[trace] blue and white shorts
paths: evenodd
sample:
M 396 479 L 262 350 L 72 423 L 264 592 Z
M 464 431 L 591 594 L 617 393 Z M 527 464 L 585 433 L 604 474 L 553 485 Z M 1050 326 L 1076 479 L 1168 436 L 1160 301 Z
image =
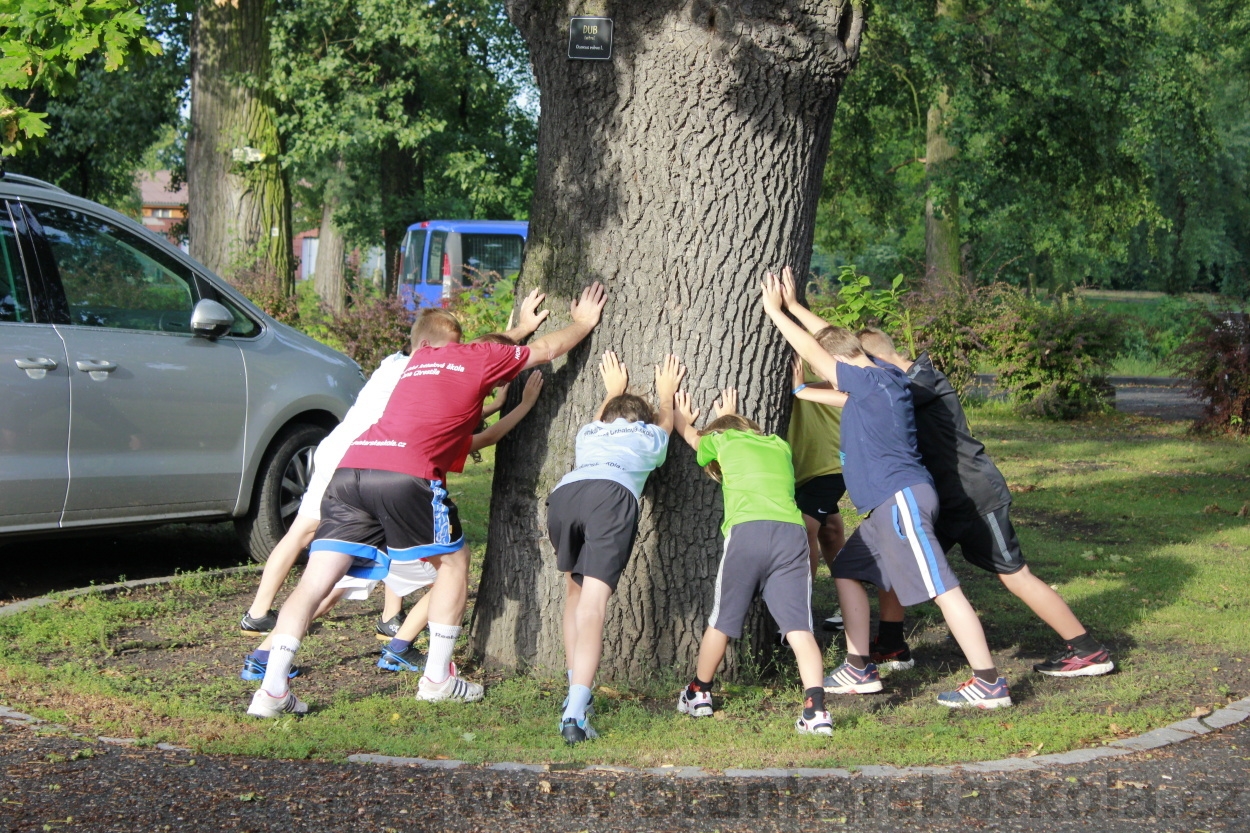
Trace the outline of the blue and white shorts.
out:
M 933 527 L 938 508 L 937 493 L 928 484 L 919 484 L 899 491 L 869 514 L 850 537 L 834 561 L 832 572 L 835 578 L 867 581 L 882 589 L 894 590 L 901 604 L 907 607 L 930 600 L 960 585 L 951 570 Z
M 464 540 L 456 506 L 448 497 L 442 481 L 425 479 L 406 474 L 381 470 L 339 468 L 331 479 L 321 506 L 321 520 L 309 553 L 334 552 L 351 555 L 354 561 L 347 573 L 349 577 L 377 581 L 386 579 L 393 563 L 413 562 L 453 553 L 463 548 Z

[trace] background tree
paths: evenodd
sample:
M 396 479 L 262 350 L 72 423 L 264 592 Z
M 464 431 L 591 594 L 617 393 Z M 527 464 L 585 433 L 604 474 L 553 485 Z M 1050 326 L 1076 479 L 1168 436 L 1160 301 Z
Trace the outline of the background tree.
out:
M 163 45 L 155 56 L 135 42 L 122 53 L 126 63 L 115 71 L 107 70 L 108 58 L 97 52 L 82 59 L 74 83 L 54 98 L 48 89 L 36 89 L 30 101 L 31 110 L 46 112 L 47 134 L 8 165 L 10 169 L 46 180 L 77 195 L 132 213 L 138 209 L 135 177 L 149 149 L 174 129 L 187 93 L 189 17 L 173 4 L 150 4 L 143 7 L 145 37 Z
M 772 431 L 784 426 L 789 401 L 786 350 L 758 306 L 758 283 L 764 269 L 787 263 L 806 269 L 829 134 L 840 89 L 857 56 L 862 22 L 860 5 L 826 0 L 786 0 L 772 3 L 669 0 L 624 0 L 610 4 L 615 25 L 613 58 L 602 63 L 567 59 L 570 16 L 607 12 L 607 3 L 510 0 L 507 9 L 528 44 L 541 97 L 537 175 L 526 258 L 516 295 L 541 287 L 556 318 L 567 317 L 567 303 L 589 280 L 602 280 L 611 294 L 603 321 L 591 339 L 552 371 L 536 410 L 497 450 L 489 540 L 474 616 L 473 645 L 492 662 L 563 668 L 560 632 L 562 583 L 544 535 L 544 499 L 572 463 L 575 430 L 592 417 L 601 393 L 593 359 L 605 348 L 615 349 L 632 369 L 634 386 L 648 388 L 652 363 L 672 349 L 690 366 L 688 386 L 705 409 L 720 386 L 737 385 L 748 413 Z M 609 615 L 602 674 L 636 679 L 664 667 L 690 668 L 709 610 L 719 551 L 720 498 L 717 487 L 696 468 L 691 454 L 675 441 L 667 464 L 650 478 L 637 544 Z
M 199 0 L 192 25 L 190 130 L 186 157 L 189 211 L 188 226 L 191 254 L 215 272 L 228 276 L 245 269 L 276 277 L 281 292 L 289 294 L 293 287 L 291 203 L 286 173 L 281 164 L 283 149 L 277 122 L 276 99 L 270 85 L 270 21 L 274 0 Z
M 160 54 L 160 45 L 145 33 L 144 15 L 128 0 L 96 0 L 90 4 L 57 0 L 0 0 L 0 154 L 10 157 L 22 150 L 26 142 L 46 134 L 48 127 L 45 114 L 38 111 L 35 98 L 41 94 L 54 96 L 72 89 L 81 63 L 89 56 L 102 51 L 104 69 L 110 71 L 121 67 L 129 50 L 136 46 L 151 55 Z
M 287 158 L 301 177 L 324 183 L 328 213 L 323 212 L 322 241 L 340 233 L 349 245 L 367 247 L 385 241 L 386 291 L 393 289 L 400 244 L 408 224 L 437 216 L 502 219 L 526 216 L 533 175 L 534 116 L 518 103 L 529 85 L 525 47 L 497 0 L 352 0 L 291 0 L 282 4 L 274 22 L 275 88 L 283 107 L 282 128 L 288 143 Z
M 987 3 L 979 0 L 922 4 L 877 0 L 864 46 L 864 71 L 850 79 L 833 141 L 841 163 L 828 166 L 817 243 L 886 280 L 900 270 L 923 273 L 926 199 L 936 195 L 955 207 L 965 268 L 983 282 L 995 278 L 1054 287 L 1086 282 L 1118 288 L 1219 289 L 1242 274 L 1250 252 L 1238 221 L 1249 183 L 1243 166 L 1246 129 L 1244 4 L 1126 0 Z M 958 154 L 936 172 L 928 147 L 935 103 L 943 115 L 940 134 Z

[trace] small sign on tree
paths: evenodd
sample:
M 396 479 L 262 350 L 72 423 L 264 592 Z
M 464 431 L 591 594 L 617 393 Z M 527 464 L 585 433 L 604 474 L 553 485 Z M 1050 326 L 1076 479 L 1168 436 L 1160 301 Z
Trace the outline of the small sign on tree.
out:
M 610 60 L 612 55 L 613 37 L 613 22 L 611 18 L 593 17 L 573 17 L 570 21 L 568 59 L 593 60 Z

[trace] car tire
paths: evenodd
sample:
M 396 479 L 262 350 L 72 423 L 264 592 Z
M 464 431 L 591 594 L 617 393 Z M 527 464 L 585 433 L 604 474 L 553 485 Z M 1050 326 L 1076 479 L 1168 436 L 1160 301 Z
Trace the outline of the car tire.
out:
M 235 521 L 236 531 L 243 546 L 255 561 L 263 564 L 291 525 L 312 473 L 313 454 L 317 446 L 329 433 L 324 427 L 310 424 L 297 424 L 286 429 L 273 440 L 259 467 L 251 504 L 247 515 Z

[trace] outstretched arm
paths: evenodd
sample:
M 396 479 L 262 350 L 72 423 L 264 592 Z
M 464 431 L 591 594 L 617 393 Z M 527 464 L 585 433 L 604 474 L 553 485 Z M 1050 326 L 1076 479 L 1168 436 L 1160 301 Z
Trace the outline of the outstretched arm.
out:
M 828 388 L 809 386 L 795 394 L 797 398 L 833 407 L 845 407 L 849 397 L 846 393 Z
M 796 285 L 791 267 L 787 265 L 783 268 L 780 280 L 782 289 L 783 301 L 783 307 L 812 335 L 830 325 L 825 321 L 798 302 Z
M 693 449 L 697 452 L 701 439 L 693 424 L 699 415 L 699 410 L 694 408 L 689 392 L 683 391 L 677 391 L 674 397 L 674 408 L 675 430 L 687 443 Z
M 661 363 L 655 366 L 655 380 L 658 410 L 657 425 L 671 435 L 675 424 L 674 407 L 674 398 L 686 372 L 686 368 L 682 365 L 674 354 L 669 354 Z
M 816 341 L 813 336 L 793 321 L 784 311 L 781 282 L 773 273 L 768 273 L 762 284 L 762 293 L 763 305 L 766 313 L 781 332 L 791 346 L 813 369 L 819 375 L 837 386 L 837 362 Z
M 519 344 L 532 335 L 549 315 L 549 310 L 537 311 L 539 307 L 545 299 L 545 294 L 534 288 L 521 303 L 517 324 L 506 331 L 505 335 Z
M 486 429 L 472 437 L 470 451 L 477 451 L 498 442 L 519 423 L 522 418 L 529 413 L 536 401 L 543 384 L 542 373 L 537 371 L 530 375 L 523 390 L 521 403 Z
M 605 409 L 609 401 L 625 392 L 628 385 L 628 370 L 613 351 L 606 351 L 601 360 L 599 368 L 606 392 L 605 396 L 598 409 L 595 416 L 596 421 L 601 420 Z
M 530 345 L 530 357 L 524 369 L 528 369 L 537 365 L 550 362 L 565 354 L 588 336 L 598 323 L 606 300 L 606 292 L 598 281 L 583 290 L 579 299 L 572 302 L 570 308 L 572 323 L 565 328 L 541 337 Z
M 481 419 L 484 420 L 501 410 L 506 400 L 509 384 L 505 383 L 497 389 L 496 394 L 489 401 L 484 403 L 481 414 Z

